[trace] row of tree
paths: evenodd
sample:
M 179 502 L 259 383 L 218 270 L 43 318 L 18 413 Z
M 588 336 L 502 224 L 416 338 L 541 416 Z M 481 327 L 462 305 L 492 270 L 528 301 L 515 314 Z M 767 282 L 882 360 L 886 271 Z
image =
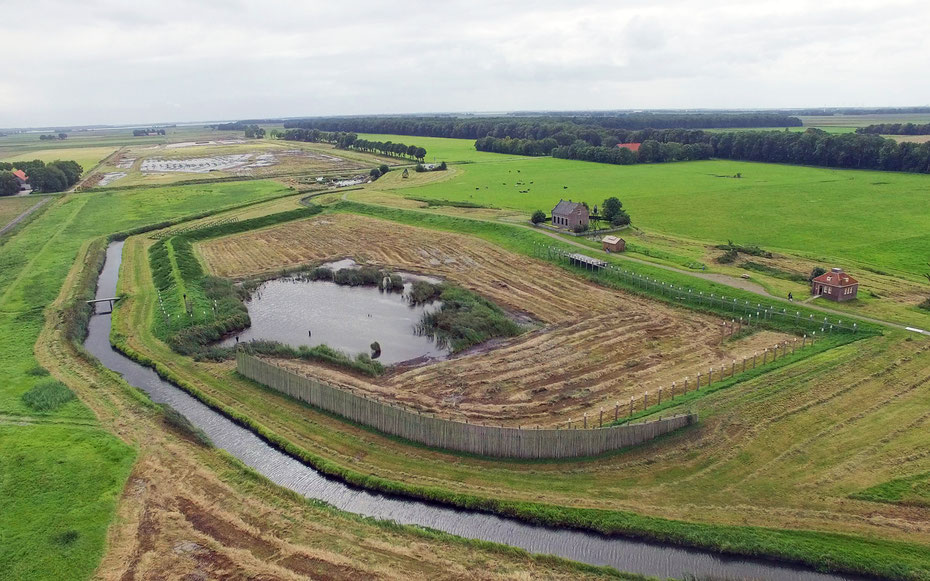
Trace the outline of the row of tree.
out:
M 84 169 L 77 162 L 69 160 L 65 161 L 57 160 L 47 164 L 40 160 L 34 160 L 26 162 L 18 162 L 14 165 L 9 163 L 0 163 L 0 195 L 11 195 L 19 192 L 19 182 L 12 173 L 13 169 L 22 170 L 28 177 L 29 184 L 34 192 L 50 193 L 64 191 L 77 183 Z M 14 180 L 16 184 L 16 189 L 12 190 Z
M 930 173 L 930 143 L 921 144 L 896 141 L 875 135 L 849 133 L 845 134 L 830 134 L 817 129 L 809 129 L 804 132 L 729 132 L 709 134 L 709 142 L 713 149 L 713 156 L 721 158 L 778 163 L 784 163 L 830 167 L 925 173 Z
M 359 139 L 357 134 L 353 132 L 329 132 L 316 129 L 309 129 L 289 128 L 279 135 L 281 139 L 293 141 L 330 143 L 341 149 L 353 149 L 369 153 L 377 153 L 388 156 L 405 157 L 422 162 L 427 154 L 427 150 L 423 147 L 388 141 L 375 141 L 363 139 Z
M 652 130 L 624 133 L 624 142 L 640 142 L 639 152 L 635 153 L 624 148 L 605 146 L 598 147 L 581 140 L 551 149 L 548 154 L 554 157 L 620 164 L 645 163 L 716 158 L 843 168 L 930 173 L 930 143 L 902 143 L 873 134 L 830 134 L 818 129 L 810 128 L 803 132 L 777 131 L 751 131 L 709 132 L 694 130 Z M 525 155 L 546 155 L 545 150 L 552 142 L 545 139 L 532 144 L 525 140 L 484 138 L 476 141 L 476 150 Z
M 39 138 L 43 141 L 50 140 L 62 140 L 67 139 L 68 135 L 64 132 L 56 134 L 41 134 Z
M 616 146 L 590 145 L 587 141 L 577 140 L 569 145 L 561 145 L 553 138 L 536 140 L 486 137 L 475 141 L 476 150 L 498 153 L 533 156 L 550 155 L 557 158 L 625 165 L 640 163 L 650 163 L 707 159 L 713 155 L 712 147 L 706 143 L 685 143 L 647 139 L 641 143 L 638 151 Z
M 904 123 L 885 123 L 881 124 L 874 124 L 856 129 L 856 133 L 866 134 L 903 135 L 930 135 L 930 123 L 926 124 Z
M 648 140 L 641 143 L 639 149 L 635 152 L 625 147 L 609 146 L 590 146 L 581 141 L 576 142 L 570 146 L 561 146 L 552 150 L 551 155 L 556 158 L 589 161 L 614 164 L 627 165 L 641 163 L 655 163 L 709 159 L 713 153 L 712 148 L 706 144 L 684 144 L 676 142 L 661 142 L 653 140 Z
M 285 122 L 285 128 L 351 132 L 476 139 L 488 136 L 538 140 L 564 133 L 570 134 L 566 146 L 579 138 L 593 145 L 602 145 L 590 141 L 579 133 L 586 131 L 593 135 L 602 135 L 608 130 L 620 129 L 635 130 L 650 128 L 742 128 L 802 126 L 801 121 L 795 117 L 779 113 L 578 113 L 540 115 L 460 118 L 448 116 L 438 117 L 393 116 L 387 117 L 340 117 L 307 119 Z
M 166 135 L 166 129 L 153 127 L 146 129 L 134 129 L 132 133 L 135 137 L 151 135 Z

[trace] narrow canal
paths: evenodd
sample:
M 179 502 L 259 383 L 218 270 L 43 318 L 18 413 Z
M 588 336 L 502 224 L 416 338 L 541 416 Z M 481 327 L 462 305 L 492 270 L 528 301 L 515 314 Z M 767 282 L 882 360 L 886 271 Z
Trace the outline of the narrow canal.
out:
M 485 513 L 460 510 L 410 499 L 387 496 L 348 486 L 338 481 L 325 477 L 312 468 L 271 447 L 250 431 L 237 425 L 178 388 L 158 377 L 155 372 L 134 362 L 112 349 L 109 340 L 111 316 L 108 312 L 92 315 L 85 347 L 107 367 L 121 375 L 128 383 L 146 392 L 155 402 L 169 404 L 207 434 L 217 447 L 224 449 L 277 484 L 292 489 L 308 498 L 319 499 L 348 512 L 401 523 L 428 527 L 464 537 L 511 545 L 535 553 L 555 555 L 594 565 L 607 565 L 620 570 L 662 577 L 682 577 L 688 574 L 719 579 L 742 579 L 802 581 L 829 581 L 852 580 L 858 577 L 825 574 L 803 568 L 761 560 L 727 557 L 710 552 L 573 530 L 535 526 Z M 106 262 L 98 281 L 97 298 L 115 296 L 123 242 L 114 242 L 108 247 Z

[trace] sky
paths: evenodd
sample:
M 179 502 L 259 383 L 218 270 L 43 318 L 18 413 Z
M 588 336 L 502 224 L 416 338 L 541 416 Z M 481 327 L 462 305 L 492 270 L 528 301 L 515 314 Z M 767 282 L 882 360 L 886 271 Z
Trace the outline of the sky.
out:
M 0 51 L 6 73 L 0 77 L 0 127 L 130 124 L 322 115 L 551 110 L 689 108 L 789 108 L 835 106 L 930 106 L 930 3 L 925 0 L 762 1 L 682 0 L 467 1 L 417 2 L 282 0 L 0 0 Z

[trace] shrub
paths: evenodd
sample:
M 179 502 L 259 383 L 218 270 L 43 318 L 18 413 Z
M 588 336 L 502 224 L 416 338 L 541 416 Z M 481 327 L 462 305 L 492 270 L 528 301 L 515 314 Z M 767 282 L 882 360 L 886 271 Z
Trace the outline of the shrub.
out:
M 511 337 L 519 334 L 524 330 L 506 315 L 499 307 L 482 297 L 463 288 L 449 285 L 442 285 L 439 297 L 443 305 L 436 311 L 424 314 L 418 326 L 418 331 L 433 338 L 437 343 L 456 352 L 496 337 Z
M 248 354 L 255 355 L 266 355 L 281 358 L 300 359 L 325 363 L 373 376 L 377 376 L 383 373 L 384 369 L 382 364 L 373 360 L 366 354 L 360 354 L 353 359 L 345 353 L 334 349 L 324 344 L 311 347 L 305 345 L 295 349 L 288 345 L 275 341 L 258 340 L 240 344 L 239 349 Z
M 717 263 L 726 264 L 733 263 L 738 257 L 738 251 L 734 248 L 729 248 L 725 253 L 716 259 Z
M 539 224 L 545 222 L 546 218 L 546 213 L 541 210 L 537 210 L 532 214 L 531 221 L 534 224 Z
M 75 398 L 74 393 L 59 381 L 52 379 L 48 379 L 38 383 L 28 391 L 23 394 L 21 398 L 24 404 L 31 409 L 38 412 L 50 412 L 59 408 Z
M 813 267 L 812 271 L 807 280 L 809 282 L 813 281 L 813 279 L 826 273 L 825 269 L 821 267 Z
M 382 175 L 380 170 L 378 168 L 374 168 L 370 170 L 370 176 L 372 180 L 376 180 Z
M 43 367 L 36 365 L 25 372 L 29 375 L 39 377 L 44 377 L 50 375 L 49 371 Z
M 212 447 L 213 444 L 209 437 L 199 428 L 194 425 L 183 415 L 173 408 L 166 404 L 159 404 L 163 419 L 165 425 L 181 435 L 205 447 Z
M 582 233 L 588 230 L 588 228 L 589 228 L 587 224 L 577 224 L 572 230 L 576 233 Z
M 389 172 L 390 168 L 387 164 L 383 164 L 381 165 L 380 165 L 378 169 L 379 169 L 381 175 L 384 175 Z

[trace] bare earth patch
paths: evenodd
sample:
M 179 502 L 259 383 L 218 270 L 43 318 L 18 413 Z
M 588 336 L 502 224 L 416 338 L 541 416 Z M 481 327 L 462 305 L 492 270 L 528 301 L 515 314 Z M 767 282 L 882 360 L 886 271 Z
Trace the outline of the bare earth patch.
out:
M 199 251 L 216 275 L 239 277 L 306 263 L 352 256 L 356 261 L 441 277 L 476 291 L 506 309 L 543 323 L 541 327 L 489 349 L 479 349 L 447 361 L 393 370 L 374 381 L 306 362 L 287 361 L 286 365 L 313 377 L 447 416 L 514 425 L 549 425 L 605 408 L 611 416 L 617 401 L 627 410 L 630 397 L 635 397 L 639 407 L 645 390 L 654 395 L 661 386 L 667 398 L 673 381 L 680 394 L 686 376 L 693 382 L 697 374 L 732 364 L 788 337 L 765 330 L 734 341 L 721 334 L 722 319 L 675 308 L 590 283 L 547 263 L 508 252 L 486 242 L 467 236 L 437 232 L 359 216 L 333 215 L 201 243 Z

